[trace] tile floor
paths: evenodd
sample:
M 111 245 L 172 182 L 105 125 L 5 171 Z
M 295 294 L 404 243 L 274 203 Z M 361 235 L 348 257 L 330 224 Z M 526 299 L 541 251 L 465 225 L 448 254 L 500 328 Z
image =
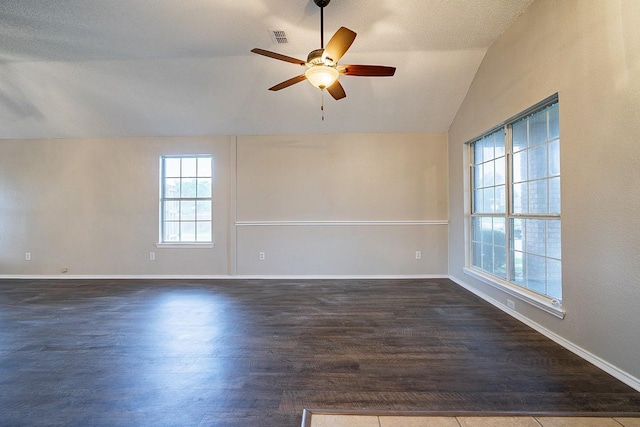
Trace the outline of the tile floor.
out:
M 611 418 L 593 417 L 565 417 L 543 416 L 416 416 L 391 416 L 357 415 L 312 414 L 310 426 L 315 427 L 640 427 L 640 418 L 618 417 Z

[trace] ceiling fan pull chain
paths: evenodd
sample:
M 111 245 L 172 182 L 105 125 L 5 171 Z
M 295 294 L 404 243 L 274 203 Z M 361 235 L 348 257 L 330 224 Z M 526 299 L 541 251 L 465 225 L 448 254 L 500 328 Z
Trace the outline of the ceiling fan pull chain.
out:
M 321 109 L 322 121 L 324 121 L 324 90 L 321 90 L 321 100 L 322 98 L 321 105 Z

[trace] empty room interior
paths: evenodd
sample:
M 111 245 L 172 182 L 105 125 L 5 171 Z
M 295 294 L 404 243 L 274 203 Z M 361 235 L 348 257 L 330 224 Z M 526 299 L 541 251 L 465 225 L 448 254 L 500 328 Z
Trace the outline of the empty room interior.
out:
M 370 415 L 383 427 L 385 415 L 573 415 L 636 427 L 640 409 L 640 0 L 377 0 L 213 0 L 4 1 L 0 2 L 0 425 L 85 425 L 322 426 L 321 415 Z

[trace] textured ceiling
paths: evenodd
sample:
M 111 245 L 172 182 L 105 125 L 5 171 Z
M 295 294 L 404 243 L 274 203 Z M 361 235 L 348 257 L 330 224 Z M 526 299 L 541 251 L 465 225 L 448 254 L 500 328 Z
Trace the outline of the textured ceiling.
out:
M 99 0 L 0 0 L 0 138 L 31 138 L 251 134 L 446 131 L 464 97 L 487 48 L 533 0 L 333 0 L 324 10 L 325 43 L 341 25 L 358 32 L 358 38 L 340 62 L 397 66 L 396 76 L 389 78 L 340 77 L 348 97 L 338 102 L 325 95 L 325 122 L 321 121 L 322 92 L 303 82 L 279 92 L 269 92 L 266 88 L 305 71 L 298 66 L 249 53 L 254 46 L 305 59 L 309 51 L 320 47 L 320 9 L 310 0 Z M 286 45 L 273 44 L 268 30 L 286 30 L 290 43 Z

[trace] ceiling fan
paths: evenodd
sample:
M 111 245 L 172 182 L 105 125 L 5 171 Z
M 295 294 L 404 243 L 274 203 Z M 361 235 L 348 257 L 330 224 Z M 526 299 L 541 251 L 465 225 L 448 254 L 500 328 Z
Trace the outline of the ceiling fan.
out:
M 321 42 L 321 48 L 310 52 L 306 61 L 258 48 L 253 48 L 251 52 L 279 60 L 307 67 L 304 73 L 273 86 L 268 90 L 277 91 L 302 81 L 307 80 L 314 86 L 322 90 L 326 89 L 334 99 L 338 100 L 347 96 L 338 79 L 340 75 L 374 77 L 393 76 L 397 68 L 388 66 L 368 65 L 337 65 L 339 61 L 352 44 L 356 37 L 356 33 L 345 27 L 340 28 L 329 41 L 326 47 L 324 47 L 323 10 L 332 0 L 314 0 L 315 4 L 321 9 L 321 26 L 320 30 Z

